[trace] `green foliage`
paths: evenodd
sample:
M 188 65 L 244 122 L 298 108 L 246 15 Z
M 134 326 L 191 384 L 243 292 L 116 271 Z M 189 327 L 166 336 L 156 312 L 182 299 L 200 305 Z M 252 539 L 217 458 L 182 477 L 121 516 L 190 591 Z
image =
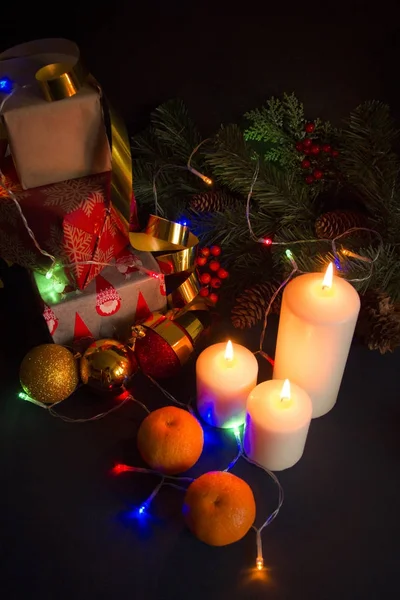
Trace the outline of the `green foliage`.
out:
M 315 240 L 315 218 L 325 210 L 321 192 L 325 184 L 307 186 L 299 175 L 299 162 L 303 156 L 295 150 L 295 141 L 304 138 L 304 107 L 293 94 L 285 94 L 282 99 L 271 98 L 264 107 L 245 114 L 251 125 L 243 132 L 237 125 L 222 126 L 210 142 L 201 145 L 192 158 L 193 167 L 214 179 L 216 187 L 222 194 L 233 192 L 234 201 L 221 211 L 200 213 L 190 210 L 191 196 L 210 190 L 202 181 L 187 170 L 187 160 L 202 139 L 182 102 L 171 101 L 157 108 L 152 114 L 149 129 L 133 140 L 134 189 L 143 217 L 153 211 L 154 201 L 154 177 L 159 204 L 168 218 L 176 219 L 186 214 L 202 245 L 222 244 L 222 263 L 230 269 L 231 277 L 223 287 L 228 295 L 250 285 L 271 279 L 281 278 L 293 268 L 284 253 L 290 247 L 300 271 L 322 271 L 327 262 L 334 259 L 331 244 Z M 400 160 L 394 149 L 398 134 L 386 105 L 373 101 L 362 104 L 351 113 L 342 130 L 332 128 L 330 123 L 316 119 L 312 138 L 340 147 L 339 176 L 333 180 L 331 193 L 338 189 L 355 193 L 385 241 L 376 259 L 378 245 L 372 236 L 370 246 L 364 247 L 356 236 L 338 242 L 338 251 L 343 246 L 375 261 L 372 276 L 369 263 L 347 258 L 342 260 L 343 275 L 363 293 L 368 287 L 388 292 L 393 299 L 400 300 L 400 193 L 398 183 Z M 246 202 L 251 186 L 250 219 L 255 238 L 272 237 L 277 244 L 270 249 L 251 238 L 246 217 Z M 335 194 L 330 193 L 330 210 L 335 209 Z
M 305 121 L 303 104 L 293 95 L 284 94 L 282 100 L 273 97 L 269 99 L 264 107 L 250 111 L 244 115 L 251 123 L 244 133 L 245 140 L 258 142 L 263 144 L 264 158 L 268 161 L 279 163 L 283 167 L 292 167 L 299 162 L 299 156 L 295 148 L 295 142 L 303 138 Z
M 398 195 L 397 184 L 400 165 L 399 157 L 393 149 L 398 136 L 398 132 L 393 123 L 388 106 L 380 102 L 370 101 L 359 106 L 351 113 L 342 134 L 342 154 L 341 163 L 342 171 L 347 181 L 354 189 L 371 212 L 379 211 L 378 220 L 385 219 L 392 216 L 392 209 L 398 206 Z
M 154 211 L 154 182 L 155 185 L 161 213 L 170 218 L 176 218 L 185 207 L 189 196 L 205 190 L 205 185 L 201 180 L 191 174 L 186 167 L 189 156 L 193 150 L 201 141 L 199 132 L 189 115 L 186 107 L 181 100 L 171 100 L 160 106 L 152 113 L 148 129 L 132 139 L 132 147 L 134 190 L 142 213 Z M 199 170 L 206 171 L 203 154 L 199 150 L 192 159 L 192 165 Z
M 237 125 L 230 125 L 222 128 L 216 137 L 214 150 L 208 154 L 206 159 L 211 168 L 215 178 L 234 192 L 239 193 L 246 198 L 254 182 L 252 195 L 259 209 L 258 221 L 261 213 L 268 222 L 268 230 L 277 219 L 281 219 L 289 212 L 297 219 L 302 209 L 308 210 L 313 201 L 314 195 L 313 188 L 299 181 L 292 171 L 279 169 L 273 164 L 258 158 L 256 154 L 246 141 L 244 135 Z M 257 179 L 253 182 L 257 165 L 259 170 Z

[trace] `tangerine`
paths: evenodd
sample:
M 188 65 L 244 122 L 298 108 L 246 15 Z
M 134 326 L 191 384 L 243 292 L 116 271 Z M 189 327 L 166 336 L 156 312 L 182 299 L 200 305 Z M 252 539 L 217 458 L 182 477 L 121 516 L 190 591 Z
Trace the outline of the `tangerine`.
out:
M 138 449 L 144 461 L 153 469 L 166 474 L 176 474 L 188 470 L 197 462 L 202 452 L 204 440 L 202 427 L 195 417 L 185 410 L 170 405 L 151 412 L 143 421 L 138 431 L 137 442 Z
M 206 543 L 213 546 L 224 546 L 235 542 L 244 537 L 254 523 L 256 511 L 254 496 L 250 486 L 243 480 L 229 472 L 213 471 L 203 475 L 190 484 L 185 496 L 184 505 L 184 518 L 188 527 L 197 538 Z

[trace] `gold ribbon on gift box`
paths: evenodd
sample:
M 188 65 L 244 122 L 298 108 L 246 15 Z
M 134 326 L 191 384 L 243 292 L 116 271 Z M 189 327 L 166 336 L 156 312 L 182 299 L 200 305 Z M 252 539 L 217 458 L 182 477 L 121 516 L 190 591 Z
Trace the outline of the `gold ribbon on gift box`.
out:
M 208 304 L 203 298 L 199 298 L 199 285 L 195 269 L 195 259 L 199 240 L 186 225 L 170 221 L 155 215 L 150 215 L 147 225 L 143 232 L 131 232 L 129 236 L 132 247 L 141 251 L 149 251 L 154 253 L 161 271 L 167 278 L 167 285 L 168 301 L 170 308 L 174 308 L 180 315 L 189 310 L 204 310 L 208 308 Z
M 134 348 L 136 339 L 146 335 L 146 329 L 151 329 L 165 340 L 175 353 L 182 367 L 192 355 L 195 346 L 205 328 L 205 320 L 199 316 L 207 311 L 209 306 L 207 300 L 199 297 L 199 285 L 195 269 L 195 261 L 199 240 L 186 225 L 170 221 L 155 215 L 151 215 L 143 232 L 131 232 L 129 236 L 132 247 L 138 250 L 152 252 L 162 272 L 166 277 L 169 311 L 166 315 L 154 313 L 144 322 L 132 328 L 132 343 Z
M 25 43 L 14 47 L 1 54 L 0 61 L 17 60 L 21 61 L 20 73 L 23 86 L 29 86 L 36 81 L 39 85 L 46 100 L 50 102 L 65 99 L 76 95 L 85 83 L 89 83 L 98 89 L 103 105 L 105 121 L 109 121 L 109 125 L 106 129 L 111 151 L 111 198 L 114 206 L 118 212 L 127 234 L 129 230 L 130 213 L 132 194 L 132 177 L 130 145 L 128 135 L 124 124 L 106 99 L 99 84 L 83 65 L 80 59 L 80 52 L 78 46 L 73 42 L 63 39 L 53 39 L 49 38 Z M 23 59 L 31 59 L 32 64 L 38 65 L 43 64 L 32 74 Z M 57 57 L 58 61 L 46 63 L 46 57 Z

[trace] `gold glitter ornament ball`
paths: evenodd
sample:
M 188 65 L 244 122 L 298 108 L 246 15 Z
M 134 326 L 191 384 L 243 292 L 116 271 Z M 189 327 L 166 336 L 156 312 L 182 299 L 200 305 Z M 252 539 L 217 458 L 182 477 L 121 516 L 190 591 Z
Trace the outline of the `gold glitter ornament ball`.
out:
M 54 344 L 44 344 L 31 349 L 23 360 L 20 367 L 20 382 L 25 392 L 32 398 L 40 402 L 50 404 L 64 400 L 72 394 L 76 387 L 79 380 L 77 364 L 71 352 L 66 348 L 62 346 Z

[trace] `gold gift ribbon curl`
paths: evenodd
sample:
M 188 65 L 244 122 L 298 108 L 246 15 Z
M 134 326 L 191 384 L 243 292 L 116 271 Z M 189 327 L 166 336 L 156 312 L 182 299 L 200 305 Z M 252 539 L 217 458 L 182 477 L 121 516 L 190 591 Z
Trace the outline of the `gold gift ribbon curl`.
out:
M 83 85 L 88 83 L 98 90 L 103 106 L 105 126 L 109 120 L 109 126 L 106 130 L 111 150 L 111 198 L 114 206 L 118 213 L 127 235 L 129 231 L 132 193 L 132 179 L 131 156 L 129 140 L 125 125 L 106 99 L 100 85 L 96 80 L 86 69 L 81 62 L 79 48 L 75 43 L 65 39 L 54 39 L 50 38 L 30 42 L 18 45 L 6 51 L 0 55 L 0 61 L 13 61 L 14 68 L 17 60 L 23 85 L 31 85 L 33 77 L 39 85 L 46 100 L 50 102 L 65 99 L 76 95 Z M 46 62 L 46 59 L 54 57 L 63 59 L 58 62 Z M 34 74 L 30 72 L 35 64 L 35 70 Z M 39 64 L 43 65 L 37 70 Z
M 155 215 L 151 215 L 143 232 L 131 232 L 129 236 L 132 247 L 140 251 L 147 251 L 156 253 L 155 257 L 162 273 L 170 278 L 168 287 L 173 289 L 168 295 L 168 303 L 171 308 L 181 308 L 196 310 L 208 308 L 203 299 L 198 301 L 199 285 L 195 271 L 195 261 L 199 240 L 186 225 L 174 222 Z
M 132 328 L 133 344 L 135 339 L 145 335 L 145 328 L 153 330 L 164 339 L 177 355 L 181 365 L 185 364 L 193 353 L 195 344 L 206 327 L 196 312 L 208 310 L 208 302 L 199 297 L 199 285 L 195 269 L 195 261 L 199 240 L 186 225 L 180 224 L 155 215 L 151 215 L 143 232 L 131 232 L 129 236 L 132 247 L 141 251 L 148 251 L 153 253 L 162 273 L 167 277 L 168 291 L 168 304 L 171 310 L 165 315 L 154 313 L 140 325 Z

